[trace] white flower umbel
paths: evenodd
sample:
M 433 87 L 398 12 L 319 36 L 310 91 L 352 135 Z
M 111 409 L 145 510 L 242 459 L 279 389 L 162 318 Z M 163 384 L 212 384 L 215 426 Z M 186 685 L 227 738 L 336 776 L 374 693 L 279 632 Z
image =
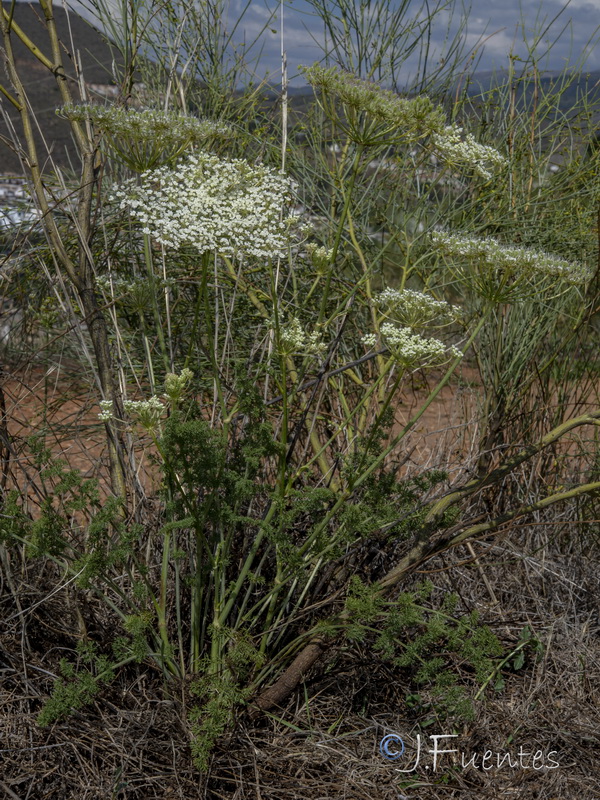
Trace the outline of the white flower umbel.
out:
M 462 355 L 461 351 L 454 347 L 449 348 L 441 341 L 435 338 L 428 338 L 413 332 L 408 328 L 401 328 L 391 323 L 384 323 L 380 329 L 381 340 L 392 356 L 398 363 L 407 368 L 431 366 L 436 366 L 445 362 L 451 357 L 458 357 Z M 377 346 L 377 337 L 374 333 L 361 338 L 364 344 L 373 347 Z
M 212 251 L 229 257 L 242 255 L 269 258 L 282 254 L 286 244 L 286 227 L 280 220 L 281 208 L 288 198 L 288 182 L 284 176 L 272 169 L 261 166 L 253 166 L 241 159 L 225 160 L 204 151 L 188 157 L 172 169 L 165 167 L 142 173 L 138 182 L 132 180 L 115 189 L 111 198 L 119 203 L 120 208 L 128 211 L 142 226 L 142 231 L 167 247 L 178 248 L 190 245 L 201 253 Z
M 56 111 L 59 115 L 78 122 L 91 122 L 97 130 L 103 133 L 112 149 L 124 162 L 137 171 L 153 168 L 162 163 L 171 162 L 190 146 L 206 145 L 210 141 L 225 138 L 231 135 L 231 130 L 225 125 L 208 120 L 204 120 L 170 111 L 147 109 L 141 111 L 114 106 L 83 104 L 81 105 L 66 105 Z
M 463 134 L 463 129 L 455 125 L 445 127 L 443 131 L 432 133 L 432 143 L 437 154 L 452 166 L 472 168 L 477 174 L 487 180 L 491 179 L 494 172 L 506 165 L 507 161 L 495 148 L 477 143 L 472 134 Z
M 526 248 L 503 245 L 491 238 L 483 239 L 439 232 L 433 232 L 430 237 L 436 249 L 457 267 L 458 275 L 472 288 L 493 301 L 506 302 L 517 300 L 541 291 L 561 291 L 561 284 L 573 285 L 584 284 L 591 278 L 590 271 L 578 262 L 571 262 L 546 253 Z
M 375 304 L 385 317 L 411 329 L 430 328 L 435 324 L 439 326 L 450 321 L 460 313 L 460 309 L 445 302 L 437 300 L 429 294 L 407 289 L 399 290 L 388 287 L 373 299 Z
M 101 400 L 99 404 L 101 409 L 101 410 L 98 416 L 101 421 L 109 421 L 115 418 L 114 417 L 113 400 Z
M 154 431 L 158 426 L 165 410 L 165 406 L 155 394 L 147 400 L 135 401 L 128 400 L 123 403 L 124 409 L 128 415 L 135 419 L 145 429 L 149 431 Z

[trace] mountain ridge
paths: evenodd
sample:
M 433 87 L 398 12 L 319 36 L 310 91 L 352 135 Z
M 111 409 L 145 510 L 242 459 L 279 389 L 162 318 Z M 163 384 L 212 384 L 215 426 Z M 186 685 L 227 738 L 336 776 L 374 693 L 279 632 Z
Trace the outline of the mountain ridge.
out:
M 15 61 L 27 96 L 27 100 L 35 115 L 37 126 L 35 138 L 40 158 L 44 158 L 43 171 L 47 170 L 52 159 L 61 167 L 68 167 L 75 155 L 69 124 L 56 116 L 56 109 L 62 105 L 62 99 L 53 75 L 13 33 L 12 44 Z M 82 73 L 88 86 L 109 84 L 113 82 L 111 67 L 113 60 L 113 53 L 103 37 L 92 25 L 74 13 L 67 14 L 63 8 L 55 8 L 54 13 L 58 35 L 62 45 L 65 70 L 70 81 L 75 86 L 77 81 L 71 37 L 82 66 Z M 0 173 L 22 174 L 23 170 L 19 158 L 9 144 L 14 139 L 10 128 L 14 126 L 18 141 L 22 129 L 19 113 L 6 98 L 1 97 L 2 116 L 0 120 Z M 50 49 L 43 22 L 40 17 L 39 7 L 23 3 L 16 3 L 14 7 L 14 20 L 43 53 L 49 53 Z M 3 82 L 9 92 L 14 90 L 5 77 Z M 3 9 L 10 10 L 10 3 L 3 3 Z

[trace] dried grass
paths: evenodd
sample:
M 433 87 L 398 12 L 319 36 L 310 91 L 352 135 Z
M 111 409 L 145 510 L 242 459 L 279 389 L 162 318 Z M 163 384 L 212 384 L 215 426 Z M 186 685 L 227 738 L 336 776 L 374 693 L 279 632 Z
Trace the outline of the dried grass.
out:
M 50 690 L 60 657 L 70 655 L 77 636 L 78 610 L 60 591 L 36 607 L 60 577 L 49 567 L 37 574 L 13 567 L 3 585 L 3 627 L 0 696 L 2 712 L 0 792 L 7 798 L 61 800 L 232 798 L 236 800 L 339 799 L 349 800 L 517 798 L 524 800 L 592 800 L 600 795 L 598 752 L 600 748 L 600 621 L 596 599 L 600 593 L 598 527 L 539 523 L 505 533 L 500 540 L 474 543 L 476 560 L 465 550 L 436 558 L 410 580 L 432 579 L 437 595 L 458 591 L 462 610 L 478 609 L 483 623 L 489 624 L 509 649 L 527 624 L 545 647 L 540 660 L 530 658 L 520 671 L 505 670 L 506 687 L 500 694 L 489 691 L 477 707 L 476 719 L 457 728 L 442 720 L 428 728 L 419 729 L 420 718 L 405 702 L 412 689 L 407 676 L 381 662 L 366 644 L 333 650 L 284 709 L 252 723 L 242 714 L 230 736 L 220 742 L 207 777 L 200 776 L 192 765 L 183 691 L 167 696 L 160 676 L 147 667 L 123 670 L 112 685 L 103 690 L 94 704 L 46 730 L 36 726 L 36 715 Z M 556 750 L 559 769 L 449 769 L 451 755 L 434 775 L 425 769 L 429 733 L 460 735 L 449 744 L 470 756 L 490 748 L 494 753 Z M 389 732 L 401 733 L 414 760 L 417 733 L 421 733 L 423 754 L 418 772 L 404 776 L 378 753 L 379 741 Z M 100 607 L 91 603 L 77 607 L 98 635 L 110 621 Z M 16 604 L 16 588 L 23 615 Z

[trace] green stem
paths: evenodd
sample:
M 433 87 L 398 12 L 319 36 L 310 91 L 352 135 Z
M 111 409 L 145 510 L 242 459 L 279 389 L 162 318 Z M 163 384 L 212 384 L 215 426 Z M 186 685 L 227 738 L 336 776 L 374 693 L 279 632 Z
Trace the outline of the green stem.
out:
M 354 187 L 360 166 L 361 157 L 364 149 L 363 145 L 358 145 L 355 154 L 349 183 L 345 190 L 342 186 L 342 192 L 344 196 L 344 204 L 338 224 L 335 236 L 332 255 L 326 278 L 322 296 L 317 324 L 318 327 L 325 318 L 334 268 L 342 238 L 346 221 L 351 205 Z
M 510 660 L 514 656 L 528 644 L 530 643 L 528 639 L 519 643 L 493 670 L 483 683 L 476 694 L 473 700 L 478 701 L 491 681 L 499 674 L 501 670 Z
M 407 423 L 402 430 L 362 474 L 357 478 L 352 487 L 341 493 L 338 499 L 318 526 L 314 530 L 301 549 L 302 554 L 312 545 L 312 541 L 323 532 L 342 506 L 351 496 L 370 476 L 383 462 L 418 421 L 448 382 L 459 364 L 474 342 L 486 319 L 487 315 L 483 314 L 467 343 L 462 354 L 454 359 L 444 376 L 438 383 L 418 411 Z
M 167 586 L 170 550 L 170 530 L 164 533 L 163 544 L 163 551 L 161 573 L 161 581 L 159 598 L 157 610 L 158 614 L 158 627 L 162 645 L 162 651 L 170 661 L 172 648 L 169 640 L 167 622 L 166 606 L 167 602 Z
M 166 372 L 170 372 L 170 360 L 167 351 L 156 294 L 155 277 L 151 247 L 151 239 L 149 234 L 143 234 L 143 241 L 144 259 L 150 287 L 152 307 L 156 330 L 164 366 Z
M 224 606 L 219 619 L 221 624 L 226 620 L 233 607 L 251 568 L 254 559 L 266 534 L 266 528 L 271 520 L 276 510 L 276 503 L 272 500 L 261 526 L 256 535 L 236 581 L 234 585 L 230 590 L 228 599 Z
M 154 371 L 150 346 L 147 334 L 144 316 L 142 311 L 140 311 L 140 324 L 142 335 L 142 337 L 146 359 L 148 372 L 148 378 L 150 386 L 150 391 L 153 396 L 156 392 L 156 389 Z

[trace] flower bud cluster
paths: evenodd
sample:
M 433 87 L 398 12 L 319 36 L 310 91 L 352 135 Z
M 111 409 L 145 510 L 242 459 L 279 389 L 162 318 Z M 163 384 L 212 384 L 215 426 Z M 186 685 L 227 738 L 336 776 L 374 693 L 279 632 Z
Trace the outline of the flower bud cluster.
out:
M 142 427 L 149 431 L 156 429 L 166 408 L 158 397 L 155 395 L 146 400 L 134 401 L 126 400 L 123 405 L 126 413 L 132 417 L 135 417 Z
M 193 377 L 193 373 L 189 368 L 184 368 L 179 375 L 170 372 L 166 375 L 164 384 L 165 392 L 164 397 L 176 406 L 179 401 L 188 387 Z
M 139 111 L 115 106 L 86 104 L 78 105 L 70 104 L 57 110 L 59 115 L 78 122 L 91 122 L 103 135 L 116 156 L 124 163 L 137 172 L 153 168 L 161 164 L 174 162 L 189 146 L 206 145 L 213 140 L 231 137 L 231 130 L 228 126 L 208 120 L 204 120 L 170 111 L 148 109 Z
M 472 262 L 481 270 L 497 270 L 520 274 L 529 279 L 536 276 L 560 278 L 569 283 L 576 284 L 584 283 L 591 277 L 589 272 L 581 263 L 568 261 L 546 253 L 530 249 L 503 245 L 491 238 L 485 239 L 435 232 L 431 236 L 432 242 L 441 253 L 452 258 L 466 260 Z
M 252 166 L 242 159 L 225 160 L 204 151 L 189 156 L 172 169 L 165 167 L 143 172 L 137 180 L 131 180 L 113 190 L 111 198 L 143 225 L 142 231 L 167 247 L 179 248 L 190 245 L 201 253 L 212 251 L 229 256 L 242 255 L 269 258 L 282 254 L 287 241 L 286 226 L 279 220 L 282 206 L 288 198 L 288 182 L 282 174 L 263 166 Z
M 445 120 L 444 112 L 440 107 L 436 107 L 428 97 L 405 98 L 372 82 L 362 80 L 351 74 L 333 67 L 329 68 L 316 64 L 307 68 L 302 68 L 308 82 L 324 94 L 333 96 L 339 99 L 348 116 L 358 113 L 365 113 L 378 122 L 384 124 L 387 130 L 394 130 L 396 139 L 410 140 L 420 138 L 427 134 L 442 130 Z
M 122 278 L 110 277 L 107 275 L 100 275 L 96 277 L 96 282 L 99 287 L 105 291 L 110 291 L 111 287 L 116 293 L 129 294 L 137 290 L 140 286 L 147 285 L 147 279 L 135 278 L 133 280 L 129 280 Z
M 158 139 L 164 148 L 179 146 L 183 141 L 187 144 L 199 144 L 215 137 L 221 138 L 231 135 L 231 130 L 225 125 L 208 120 L 204 120 L 170 111 L 147 109 L 141 111 L 108 105 L 84 104 L 68 104 L 57 110 L 58 114 L 70 120 L 82 122 L 91 121 L 103 132 L 115 137 L 139 142 Z
M 324 273 L 330 265 L 333 254 L 333 249 L 328 249 L 323 246 L 319 246 L 315 243 L 309 243 L 304 247 L 309 256 L 315 269 L 320 273 Z
M 408 328 L 402 328 L 390 323 L 384 323 L 381 327 L 380 332 L 382 342 L 397 362 L 403 366 L 409 368 L 420 366 L 433 366 L 441 364 L 450 357 L 460 357 L 462 354 L 460 350 L 454 347 L 447 348 L 443 342 L 435 338 L 429 338 L 413 332 Z M 377 336 L 372 333 L 361 338 L 364 344 L 373 347 L 377 345 Z
M 305 356 L 321 356 L 327 350 L 327 346 L 322 340 L 321 334 L 316 330 L 309 334 L 305 331 L 297 317 L 293 317 L 287 325 L 281 325 L 280 330 L 280 344 L 285 355 L 289 355 L 296 353 Z
M 487 180 L 493 177 L 492 173 L 500 169 L 507 164 L 507 160 L 494 148 L 478 143 L 471 134 L 463 134 L 463 129 L 455 125 L 445 127 L 443 131 L 432 134 L 432 143 L 435 149 L 441 157 L 452 165 L 471 167 L 478 175 Z
M 384 315 L 405 326 L 414 329 L 430 327 L 434 321 L 443 322 L 449 321 L 460 313 L 460 309 L 445 302 L 437 300 L 429 294 L 407 289 L 399 290 L 388 287 L 374 298 L 375 305 Z

